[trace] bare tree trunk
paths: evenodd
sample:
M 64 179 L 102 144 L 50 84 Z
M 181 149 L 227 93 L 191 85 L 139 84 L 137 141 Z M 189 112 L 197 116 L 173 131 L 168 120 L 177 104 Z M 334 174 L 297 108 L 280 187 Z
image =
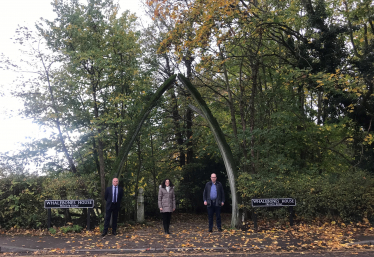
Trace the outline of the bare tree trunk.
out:
M 231 114 L 231 121 L 234 134 L 234 135 L 237 141 L 238 140 L 238 136 L 236 120 L 235 115 L 235 110 L 233 102 L 232 94 L 229 81 L 228 74 L 226 67 L 226 63 L 224 61 L 223 66 L 224 75 L 225 77 L 226 89 L 228 93 L 230 114 Z M 225 60 L 225 57 L 224 57 L 222 48 L 219 45 L 220 54 L 222 62 L 223 61 Z
M 96 142 L 94 137 L 92 137 L 93 151 L 93 155 L 96 166 L 97 171 L 99 176 L 100 176 L 100 163 L 98 157 L 97 147 Z
M 49 68 L 52 63 L 47 68 L 45 64 L 43 57 L 40 55 L 41 60 L 43 65 L 47 80 L 48 86 L 49 91 L 52 103 L 52 107 L 56 116 L 56 117 L 54 121 L 58 130 L 59 139 L 65 156 L 69 164 L 70 170 L 74 173 L 78 172 L 77 171 L 76 167 L 74 164 L 73 160 L 70 156 L 67 149 L 61 130 L 61 128 L 59 118 L 60 114 L 57 108 L 57 105 L 55 100 L 54 97 L 53 91 L 50 80 Z
M 252 89 L 250 101 L 250 130 L 252 135 L 251 136 L 251 154 L 252 160 L 255 160 L 255 154 L 254 150 L 255 146 L 255 138 L 253 134 L 254 128 L 255 130 L 256 114 L 256 103 L 255 101 L 257 97 L 257 93 L 259 82 L 258 76 L 259 78 L 260 64 L 260 60 L 257 54 L 260 50 L 260 48 L 262 44 L 262 33 L 261 30 L 259 34 L 257 48 L 251 51 L 253 58 L 251 58 L 250 63 L 251 70 L 252 76 L 251 75 L 252 85 Z M 255 161 L 252 161 L 252 173 L 256 173 Z
M 137 219 L 137 203 L 139 184 L 139 178 L 141 170 L 142 162 L 141 156 L 140 139 L 140 135 L 137 141 L 138 145 L 137 153 L 138 157 L 138 167 L 136 176 L 135 191 L 135 203 L 134 218 L 135 222 Z
M 151 145 L 151 149 L 152 167 L 152 175 L 154 187 L 153 188 L 153 194 L 154 202 L 158 201 L 157 200 L 157 186 L 156 171 L 154 155 L 153 138 L 151 133 L 150 137 Z
M 317 92 L 318 98 L 317 97 L 318 104 L 317 102 L 318 107 L 316 108 L 318 108 L 317 119 L 317 123 L 318 125 L 322 124 L 322 97 L 323 93 L 320 91 Z
M 103 150 L 104 148 L 102 140 L 100 138 L 102 130 L 99 128 L 97 129 L 98 133 L 98 142 L 97 149 L 99 161 L 100 180 L 101 184 L 101 199 L 102 209 L 103 213 L 105 213 L 105 191 L 106 187 L 105 178 L 105 167 L 104 154 Z M 94 109 L 94 115 L 95 119 L 99 119 L 99 111 L 96 94 L 96 89 L 97 89 L 95 81 L 91 81 L 92 86 L 93 90 L 92 95 L 93 93 Z
M 181 121 L 181 117 L 178 110 L 178 103 L 176 95 L 174 90 L 174 86 L 168 91 L 170 92 L 172 113 L 174 128 L 174 134 L 176 142 L 177 142 L 179 154 L 179 165 L 180 167 L 184 166 L 186 162 L 185 157 L 184 146 L 183 148 L 184 142 L 183 137 L 181 131 L 181 127 L 180 123 Z M 166 65 L 163 71 L 168 77 L 172 76 L 172 70 L 171 70 L 169 57 L 167 54 L 163 54 L 163 57 L 165 60 Z
M 100 169 L 100 173 L 101 189 L 102 208 L 102 210 L 105 210 L 105 191 L 106 187 L 105 178 L 105 165 L 104 161 L 103 144 L 101 139 L 98 139 L 98 153 Z M 99 132 L 100 134 L 100 131 Z
M 187 146 L 187 164 L 188 164 L 193 162 L 193 131 L 192 132 L 193 120 L 192 122 L 193 115 L 192 111 L 189 107 L 186 111 L 186 126 Z M 184 56 L 184 61 L 187 71 L 187 77 L 191 82 L 192 78 L 192 66 L 193 58 L 189 50 L 187 53 L 185 57 Z M 187 93 L 186 96 L 188 98 L 191 96 L 190 93 Z
M 193 138 L 192 123 L 193 125 L 192 119 L 193 113 L 192 115 L 192 111 L 189 107 L 186 111 L 186 127 L 187 145 L 187 162 L 185 163 L 189 164 L 193 162 Z
M 178 111 L 178 107 L 177 98 L 174 91 L 174 88 L 173 88 L 169 90 L 170 92 L 172 108 L 172 112 L 174 128 L 174 133 L 179 149 L 179 163 L 180 167 L 184 166 L 186 161 L 185 160 L 185 155 L 183 147 L 184 142 L 181 131 L 180 124 L 180 116 Z
M 243 134 L 247 133 L 246 132 L 246 123 L 245 104 L 244 98 L 245 96 L 245 89 L 243 83 L 242 75 L 243 73 L 242 68 L 243 70 L 243 58 L 240 64 L 240 71 L 239 86 L 240 90 L 239 103 L 239 111 L 241 119 L 241 125 Z M 243 137 L 243 142 L 241 143 L 241 147 L 243 154 L 243 155 L 246 160 L 248 159 L 247 144 L 246 137 Z M 246 164 L 243 164 L 242 168 L 243 172 L 247 172 L 248 168 Z
M 252 73 L 254 73 L 252 77 L 252 89 L 250 101 L 250 123 L 251 139 L 251 143 L 250 141 L 251 147 L 251 154 L 252 160 L 256 159 L 255 158 L 254 153 L 255 141 L 254 137 L 253 132 L 255 128 L 255 114 L 256 116 L 255 109 L 255 100 L 257 84 L 257 76 L 256 72 L 253 71 L 256 69 L 252 69 Z M 251 167 L 252 173 L 256 173 L 254 161 L 252 163 Z
M 299 106 L 300 116 L 303 117 L 305 116 L 304 106 L 305 98 L 304 91 L 304 87 L 301 85 L 299 85 L 298 90 L 298 94 L 299 100 L 298 98 Z M 300 151 L 300 159 L 302 163 L 301 165 L 302 167 L 306 166 L 306 161 L 307 153 L 306 149 L 302 148 Z M 306 129 L 302 126 L 297 126 L 297 130 L 300 131 L 302 131 Z

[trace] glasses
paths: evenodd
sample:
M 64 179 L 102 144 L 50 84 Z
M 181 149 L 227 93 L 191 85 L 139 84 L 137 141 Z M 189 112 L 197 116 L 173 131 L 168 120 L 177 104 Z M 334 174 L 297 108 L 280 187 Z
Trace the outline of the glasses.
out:
M 213 178 L 217 178 L 215 177 L 210 177 Z

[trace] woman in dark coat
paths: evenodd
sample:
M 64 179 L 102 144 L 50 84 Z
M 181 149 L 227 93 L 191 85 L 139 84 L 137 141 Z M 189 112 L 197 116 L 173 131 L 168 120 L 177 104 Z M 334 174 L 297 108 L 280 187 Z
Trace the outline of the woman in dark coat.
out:
M 176 206 L 176 204 L 174 190 L 174 186 L 170 180 L 169 179 L 165 179 L 160 186 L 159 190 L 158 199 L 158 206 L 162 215 L 165 234 L 170 234 L 169 229 L 171 219 L 171 215 L 174 210 L 175 212 Z

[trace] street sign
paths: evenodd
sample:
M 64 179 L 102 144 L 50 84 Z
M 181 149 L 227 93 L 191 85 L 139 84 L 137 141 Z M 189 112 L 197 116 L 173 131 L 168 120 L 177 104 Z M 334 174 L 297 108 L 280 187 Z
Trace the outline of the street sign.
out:
M 252 207 L 273 207 L 292 206 L 296 206 L 296 199 L 290 198 L 261 198 L 259 199 L 251 199 L 252 203 Z
M 92 199 L 88 199 L 84 200 L 45 200 L 44 204 L 44 208 L 48 209 L 53 208 L 93 208 L 94 206 L 94 200 Z

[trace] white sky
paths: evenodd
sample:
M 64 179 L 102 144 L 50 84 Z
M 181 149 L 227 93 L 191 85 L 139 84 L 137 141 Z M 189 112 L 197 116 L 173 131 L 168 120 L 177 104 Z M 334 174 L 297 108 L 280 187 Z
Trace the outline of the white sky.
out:
M 9 151 L 13 151 L 20 147 L 19 142 L 25 142 L 31 138 L 38 137 L 36 138 L 44 137 L 43 132 L 39 131 L 39 127 L 30 120 L 17 116 L 17 110 L 22 107 L 22 103 L 13 98 L 7 93 L 12 86 L 12 82 L 18 77 L 13 72 L 0 70 L 0 150 L 0 154 Z M 50 4 L 53 0 L 0 0 L 0 52 L 13 59 L 17 59 L 19 55 L 18 46 L 14 44 L 11 38 L 15 35 L 15 31 L 18 25 L 24 26 L 33 27 L 36 21 L 42 17 L 52 21 L 55 17 Z M 135 13 L 142 17 L 141 4 L 140 0 L 119 0 L 121 12 L 127 9 Z M 1 94 L 4 94 L 3 98 Z

